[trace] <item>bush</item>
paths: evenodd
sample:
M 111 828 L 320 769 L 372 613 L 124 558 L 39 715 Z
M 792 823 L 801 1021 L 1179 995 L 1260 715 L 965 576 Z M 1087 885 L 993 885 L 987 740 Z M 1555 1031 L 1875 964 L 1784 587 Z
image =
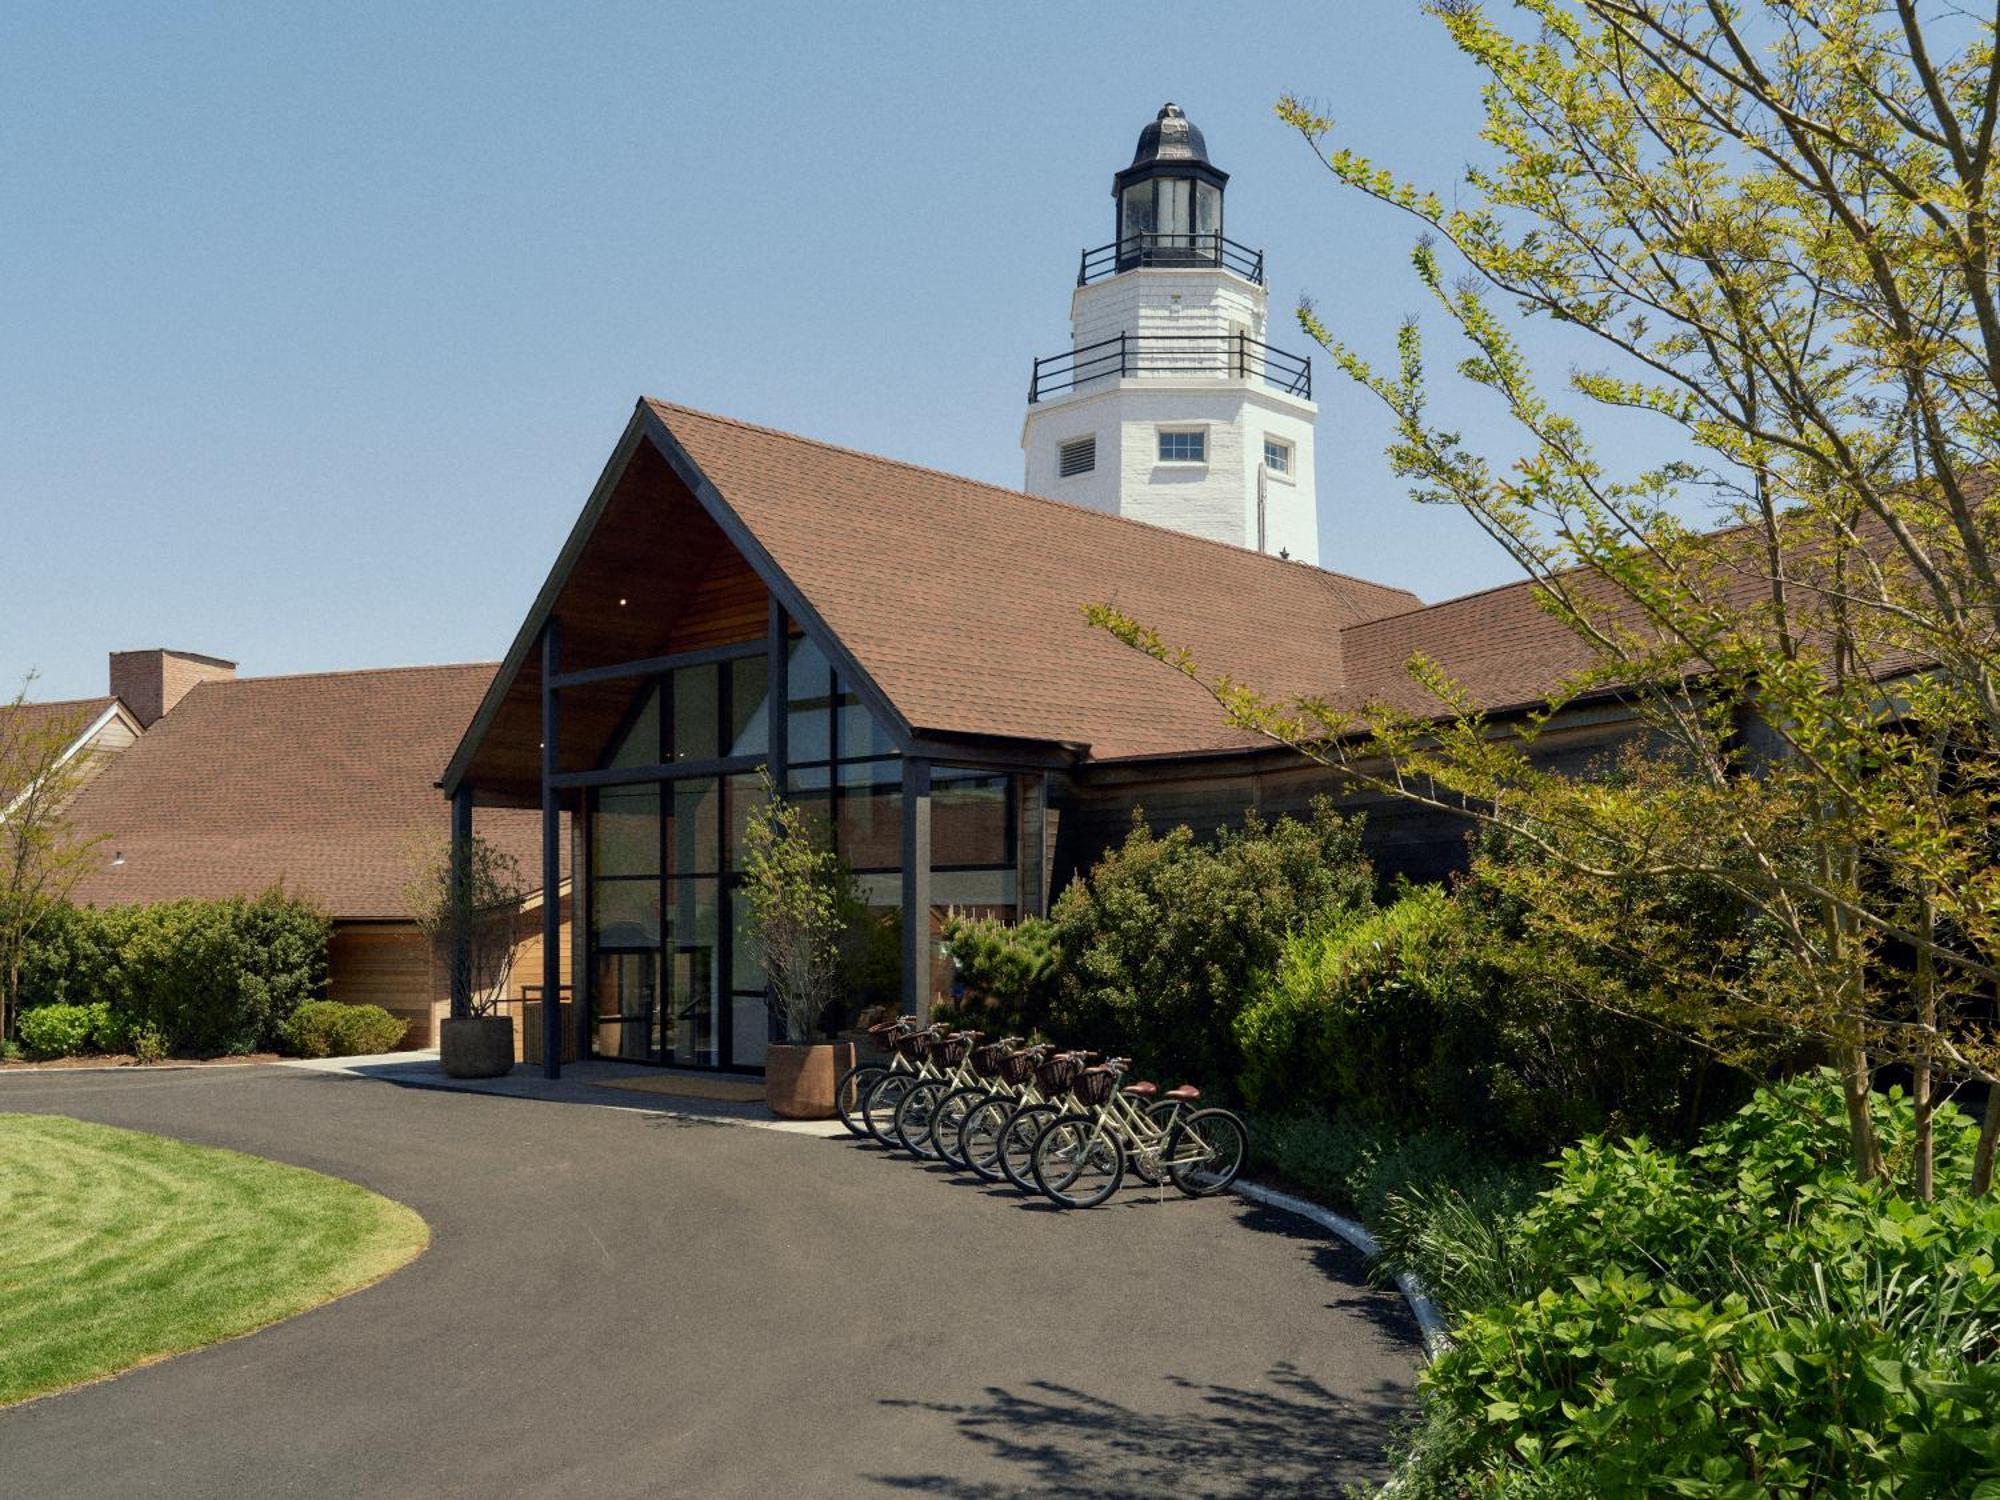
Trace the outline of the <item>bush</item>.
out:
M 283 1025 L 281 1038 L 285 1051 L 306 1058 L 371 1055 L 389 1051 L 401 1041 L 408 1030 L 408 1024 L 375 1004 L 352 1004 L 314 1000 L 299 1005 Z
M 1198 842 L 1185 826 L 1155 838 L 1137 813 L 1126 841 L 1059 896 L 1050 921 L 1062 964 L 1053 1020 L 1062 1039 L 1102 1051 L 1131 1054 L 1140 1070 L 1171 1084 L 1187 1078 L 1224 1090 L 1234 1084 L 1242 1062 L 1233 1026 L 1256 973 L 1274 968 L 1286 936 L 1373 903 L 1373 870 L 1361 850 L 1359 820 L 1343 820 L 1322 797 L 1304 821 L 1284 817 L 1269 825 L 1252 816 L 1241 831 L 1224 830 L 1212 843 Z
M 70 907 L 41 931 L 24 957 L 23 1007 L 102 1000 L 130 1026 L 129 1045 L 200 1055 L 248 1052 L 275 1045 L 284 1022 L 300 1003 L 324 992 L 330 920 L 320 908 L 275 889 L 255 898 L 209 902 L 192 900 L 104 909 Z
M 968 918 L 953 913 L 942 924 L 942 939 L 954 963 L 956 990 L 950 1001 L 938 1009 L 937 1018 L 986 1032 L 990 1036 L 1016 1035 L 1027 1037 L 1049 1034 L 1061 957 L 1052 922 L 1030 916 L 1013 925 L 994 918 Z
M 1300 1115 L 1253 1118 L 1251 1135 L 1254 1164 L 1277 1175 L 1310 1196 L 1376 1225 L 1400 1196 L 1415 1191 L 1447 1190 L 1492 1208 L 1517 1207 L 1545 1175 L 1536 1168 L 1470 1147 L 1462 1138 L 1436 1131 L 1414 1130 L 1349 1117 Z
M 1598 1495 L 1970 1495 L 2000 1479 L 2000 1363 L 1999 1203 L 1990 1197 L 1925 1203 L 1849 1181 L 1838 1083 L 1824 1072 L 1766 1090 L 1685 1155 L 1595 1137 L 1564 1153 L 1553 1181 L 1522 1214 L 1459 1240 L 1458 1253 L 1503 1294 L 1467 1304 L 1442 1278 L 1431 1289 L 1460 1306 L 1452 1348 L 1427 1373 L 1424 1436 L 1403 1477 L 1410 1494 L 1579 1493 Z M 1948 1105 L 1937 1116 L 1940 1155 L 1959 1166 L 1977 1128 Z M 1914 1126 L 1910 1105 L 1893 1093 L 1880 1113 L 1889 1140 L 1907 1143 Z
M 1688 1047 L 1552 984 L 1545 954 L 1503 929 L 1490 912 L 1466 892 L 1425 885 L 1407 889 L 1386 909 L 1355 912 L 1287 937 L 1272 971 L 1260 976 L 1235 1028 L 1244 1061 L 1242 1093 L 1253 1109 L 1314 1110 L 1461 1133 L 1515 1154 L 1540 1156 L 1595 1130 L 1656 1131 L 1674 1139 L 1685 1126 L 1704 1065 Z
M 27 1056 L 38 1061 L 77 1055 L 89 1050 L 93 1035 L 105 1022 L 109 1014 L 109 1007 L 101 1003 L 91 1004 L 59 1003 L 39 1006 L 21 1013 L 17 1021 L 20 1042 Z

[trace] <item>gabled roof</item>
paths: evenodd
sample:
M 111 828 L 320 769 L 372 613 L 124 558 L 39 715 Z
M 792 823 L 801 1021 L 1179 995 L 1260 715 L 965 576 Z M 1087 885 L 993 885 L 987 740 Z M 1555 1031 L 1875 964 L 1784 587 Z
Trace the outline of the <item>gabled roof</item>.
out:
M 1206 669 L 1235 673 L 1277 693 L 1317 692 L 1341 680 L 1341 631 L 1356 622 L 1409 609 L 1417 600 L 1406 592 L 1126 519 L 658 401 L 645 402 L 529 616 L 443 781 L 447 788 L 475 770 L 480 742 L 510 693 L 523 693 L 534 677 L 532 643 L 591 543 L 591 529 L 627 475 L 643 466 L 633 443 L 650 443 L 666 461 L 665 486 L 702 504 L 790 610 L 824 627 L 895 719 L 919 735 L 986 737 L 1065 745 L 1094 757 L 1183 752 L 1250 742 L 1223 723 L 1209 695 L 1092 628 L 1082 615 L 1086 604 L 1110 603 L 1192 648 Z M 644 502 L 663 510 L 676 501 L 662 489 Z
M 97 905 L 255 894 L 277 882 L 321 901 L 343 919 L 406 919 L 404 898 L 413 832 L 445 837 L 449 810 L 433 785 L 436 767 L 454 744 L 494 675 L 491 663 L 239 679 L 201 684 L 82 790 L 71 807 L 71 824 L 82 836 L 101 836 L 97 866 L 77 890 L 78 901 Z M 539 870 L 538 818 L 532 813 L 482 809 L 474 826 L 517 859 L 531 881 Z
M 122 733 L 135 739 L 142 731 L 137 719 L 117 696 L 38 702 L 0 704 L 0 747 L 36 744 L 35 756 L 39 758 L 45 735 L 59 735 L 67 742 L 56 765 L 65 765 L 80 756 L 87 757 L 80 771 L 87 778 L 107 756 L 106 746 L 100 742 L 105 730 L 115 723 L 122 725 Z M 12 800 L 26 791 L 26 787 L 5 786 L 6 769 L 0 766 L 0 815 L 4 815 Z M 11 755 L 0 754 L 0 759 L 13 759 Z

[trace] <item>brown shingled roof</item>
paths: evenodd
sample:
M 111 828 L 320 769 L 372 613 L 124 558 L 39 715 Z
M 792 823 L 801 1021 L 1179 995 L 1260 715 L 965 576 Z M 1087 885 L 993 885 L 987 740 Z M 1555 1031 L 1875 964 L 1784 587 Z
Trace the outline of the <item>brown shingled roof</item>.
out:
M 1209 748 L 1237 740 L 1205 692 L 1162 671 L 1082 619 L 1085 604 L 1107 602 L 1193 649 L 1206 669 L 1245 676 L 1276 692 L 1314 692 L 1341 680 L 1340 633 L 1345 626 L 1417 603 L 1408 592 L 1145 524 L 661 402 L 649 407 L 915 729 L 1086 744 L 1095 757 Z
M 491 663 L 240 679 L 201 684 L 81 791 L 71 809 L 72 824 L 86 836 L 102 835 L 99 866 L 78 889 L 77 900 L 96 905 L 254 894 L 277 882 L 324 902 L 338 919 L 402 918 L 412 830 L 446 835 L 449 808 L 434 786 L 435 771 L 457 741 L 494 674 Z M 475 828 L 514 855 L 531 881 L 539 868 L 537 814 L 496 810 L 479 812 Z

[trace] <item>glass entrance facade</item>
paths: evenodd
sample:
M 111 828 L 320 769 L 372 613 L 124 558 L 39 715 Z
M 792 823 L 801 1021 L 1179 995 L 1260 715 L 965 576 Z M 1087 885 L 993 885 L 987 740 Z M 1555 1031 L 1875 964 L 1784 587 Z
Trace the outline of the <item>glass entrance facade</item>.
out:
M 759 1069 L 772 1036 L 762 964 L 739 892 L 743 831 L 762 796 L 764 767 L 782 758 L 785 794 L 808 811 L 853 871 L 859 900 L 843 950 L 843 1013 L 827 1023 L 843 1026 L 872 1006 L 899 1004 L 903 991 L 903 766 L 895 740 L 812 640 L 794 635 L 786 646 L 782 757 L 774 753 L 771 663 L 765 651 L 675 669 L 644 681 L 604 768 L 661 768 L 647 780 L 599 788 L 589 795 L 587 920 L 590 1045 L 596 1056 L 680 1066 Z M 1019 910 L 1024 878 L 1038 889 L 1041 845 L 1039 778 L 937 765 L 932 772 L 931 912 L 926 981 L 948 993 L 949 975 L 936 940 L 938 923 L 949 908 L 1010 917 Z

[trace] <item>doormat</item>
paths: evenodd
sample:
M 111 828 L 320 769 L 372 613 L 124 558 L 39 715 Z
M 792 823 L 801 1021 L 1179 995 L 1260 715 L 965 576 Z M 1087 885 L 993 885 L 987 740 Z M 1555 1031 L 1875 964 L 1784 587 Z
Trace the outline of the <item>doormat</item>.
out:
M 763 1082 L 681 1076 L 663 1076 L 655 1078 L 636 1078 L 611 1081 L 593 1081 L 591 1087 L 736 1102 L 762 1102 L 765 1096 Z

